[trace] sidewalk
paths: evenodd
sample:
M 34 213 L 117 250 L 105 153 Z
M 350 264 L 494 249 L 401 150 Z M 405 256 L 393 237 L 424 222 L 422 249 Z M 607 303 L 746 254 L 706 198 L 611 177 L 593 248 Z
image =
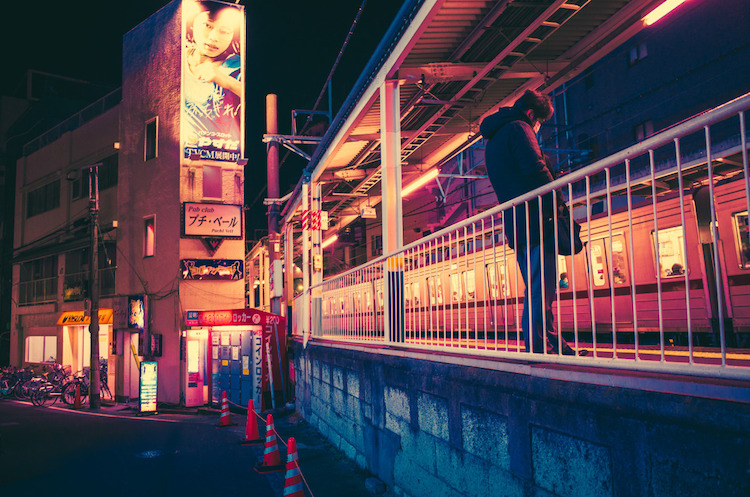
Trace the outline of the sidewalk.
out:
M 278 446 L 282 464 L 286 463 L 286 445 L 289 438 L 294 437 L 297 443 L 299 467 L 306 485 L 305 495 L 311 497 L 369 497 L 378 496 L 387 497 L 389 493 L 382 482 L 357 466 L 326 439 L 312 426 L 299 416 L 293 408 L 279 408 L 261 413 L 263 420 L 271 413 L 278 436 Z M 221 410 L 208 407 L 189 408 L 173 405 L 159 404 L 156 416 L 187 422 L 196 422 L 217 425 L 220 418 Z M 115 404 L 107 402 L 102 403 L 101 413 L 120 416 L 141 416 L 137 401 L 135 402 Z M 244 439 L 247 416 L 246 410 L 232 408 L 231 419 L 235 426 L 224 428 L 237 434 L 237 443 Z M 265 474 L 269 483 L 277 495 L 282 496 L 285 482 L 285 471 Z M 263 460 L 264 444 L 247 446 L 247 451 L 254 451 L 258 464 Z M 259 420 L 258 426 L 260 437 L 265 437 L 265 423 Z M 82 409 L 87 410 L 88 406 L 84 405 Z

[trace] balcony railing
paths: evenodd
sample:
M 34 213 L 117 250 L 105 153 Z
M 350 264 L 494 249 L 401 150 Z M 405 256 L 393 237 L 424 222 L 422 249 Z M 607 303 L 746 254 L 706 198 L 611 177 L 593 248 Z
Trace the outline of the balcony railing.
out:
M 629 148 L 535 190 L 354 269 L 331 278 L 300 295 L 295 302 L 296 333 L 338 341 L 395 346 L 422 350 L 550 362 L 579 363 L 602 367 L 750 379 L 750 242 L 747 237 L 750 196 L 745 113 L 750 106 L 750 93 L 653 136 Z M 555 280 L 556 297 L 542 323 L 529 322 L 547 330 L 550 320 L 575 350 L 587 352 L 586 356 L 558 355 L 560 349 L 527 351 L 522 330 L 524 287 L 514 251 L 505 243 L 504 209 L 524 210 L 549 193 L 565 201 L 580 225 L 585 248 L 576 256 L 553 256 L 556 270 L 546 273 Z M 551 221 L 555 233 L 564 228 L 555 216 Z

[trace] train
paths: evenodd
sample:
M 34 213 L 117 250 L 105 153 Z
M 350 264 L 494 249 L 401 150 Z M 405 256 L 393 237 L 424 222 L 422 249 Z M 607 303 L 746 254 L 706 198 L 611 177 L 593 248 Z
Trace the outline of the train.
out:
M 664 341 L 683 346 L 691 336 L 695 345 L 718 346 L 723 328 L 727 346 L 750 346 L 750 243 L 748 235 L 748 183 L 743 174 L 716 181 L 712 190 L 705 180 L 692 185 L 682 193 L 672 190 L 656 196 L 656 209 L 651 196 L 637 198 L 628 206 L 591 215 L 579 219 L 584 250 L 575 256 L 558 256 L 558 296 L 552 307 L 556 326 L 565 336 L 591 340 Z M 402 256 L 395 257 L 392 270 L 369 265 L 342 276 L 328 279 L 319 300 L 323 334 L 378 339 L 384 337 L 384 295 L 390 294 L 393 309 L 402 309 L 404 324 L 401 339 L 421 341 L 500 339 L 519 347 L 522 340 L 519 323 L 522 315 L 524 287 L 512 249 L 506 244 L 500 223 L 489 220 L 459 229 L 404 251 Z M 717 221 L 712 226 L 712 208 Z

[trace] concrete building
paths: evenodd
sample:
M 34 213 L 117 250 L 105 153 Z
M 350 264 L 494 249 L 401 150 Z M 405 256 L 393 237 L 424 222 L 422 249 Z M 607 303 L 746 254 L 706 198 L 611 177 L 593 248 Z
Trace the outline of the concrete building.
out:
M 239 83 L 244 69 L 244 10 L 222 3 L 175 0 L 125 35 L 123 42 L 123 76 L 121 98 L 93 118 L 82 112 L 53 140 L 19 159 L 16 190 L 11 342 L 11 364 L 17 366 L 59 362 L 77 372 L 90 363 L 88 330 L 89 208 L 88 172 L 81 169 L 99 162 L 99 178 L 100 358 L 108 360 L 109 386 L 117 400 L 138 397 L 138 359 L 151 359 L 159 363 L 158 401 L 203 405 L 208 399 L 208 330 L 187 331 L 185 312 L 245 308 L 243 266 L 245 249 L 243 224 L 244 168 L 242 131 L 244 90 L 231 95 L 214 83 L 203 83 L 192 76 L 198 36 L 213 36 L 193 30 L 193 17 L 202 16 L 208 29 L 231 22 L 229 40 L 214 64 Z M 200 365 L 197 370 L 187 371 L 187 363 Z M 213 116 L 203 113 L 213 104 Z M 218 115 L 219 104 L 226 114 Z

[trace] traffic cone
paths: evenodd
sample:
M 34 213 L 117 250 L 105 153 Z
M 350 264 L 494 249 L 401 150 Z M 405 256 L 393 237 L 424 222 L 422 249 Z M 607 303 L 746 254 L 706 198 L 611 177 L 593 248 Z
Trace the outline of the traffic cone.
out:
M 226 391 L 223 391 L 222 396 L 222 401 L 221 412 L 219 424 L 215 426 L 222 428 L 237 425 L 232 423 L 231 418 L 229 411 L 229 403 Z
M 264 453 L 263 462 L 255 466 L 255 470 L 260 473 L 266 473 L 284 470 L 285 466 L 281 463 L 274 427 L 272 415 L 267 415 L 265 447 Z
M 290 436 L 288 443 L 286 470 L 285 477 L 285 485 L 283 493 L 283 497 L 305 497 L 302 478 L 298 463 L 298 456 L 296 446 L 296 440 Z
M 246 445 L 259 444 L 264 442 L 264 439 L 259 437 L 258 423 L 255 418 L 254 403 L 251 398 L 248 403 L 248 409 L 245 434 L 245 438 L 241 442 L 242 445 Z
M 74 404 L 74 408 L 79 409 L 81 408 L 81 396 L 80 383 L 76 383 L 75 393 Z

